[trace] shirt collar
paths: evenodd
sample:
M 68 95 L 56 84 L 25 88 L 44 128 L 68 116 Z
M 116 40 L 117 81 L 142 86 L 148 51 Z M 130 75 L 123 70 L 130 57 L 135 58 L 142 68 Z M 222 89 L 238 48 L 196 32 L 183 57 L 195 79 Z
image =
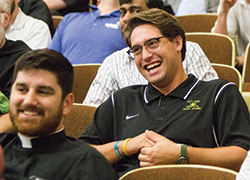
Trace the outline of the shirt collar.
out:
M 102 17 L 107 16 L 111 16 L 120 17 L 120 10 L 118 10 L 120 9 L 116 10 L 108 14 L 102 15 Z M 100 16 L 100 11 L 96 5 L 89 5 L 92 10 L 92 12 L 96 15 Z
M 199 81 L 194 75 L 190 74 L 189 74 L 187 79 L 183 82 L 175 89 L 169 94 L 166 96 L 174 96 L 178 98 L 184 99 L 188 99 L 187 98 L 198 83 Z M 161 93 L 156 89 L 149 83 L 145 88 L 144 91 L 144 99 L 146 103 L 148 103 L 154 100 L 163 95 L 162 93 Z
M 64 139 L 65 135 L 64 129 L 61 129 L 55 132 L 50 134 L 50 135 L 43 137 L 30 137 L 23 135 L 19 133 L 18 134 L 19 140 L 20 138 L 22 148 L 30 148 L 45 147 L 49 145 L 49 144 L 53 144 L 60 141 L 60 139 Z

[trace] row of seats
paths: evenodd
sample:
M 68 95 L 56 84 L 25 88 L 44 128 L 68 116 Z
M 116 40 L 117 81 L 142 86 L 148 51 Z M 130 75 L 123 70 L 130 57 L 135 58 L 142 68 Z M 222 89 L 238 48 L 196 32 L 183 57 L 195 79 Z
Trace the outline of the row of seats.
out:
M 206 14 L 194 14 L 190 15 L 176 16 L 176 17 L 179 22 L 183 27 L 186 33 L 187 32 L 211 32 L 211 30 L 214 25 L 217 18 L 217 14 L 215 13 L 208 13 Z M 55 30 L 57 27 L 57 26 L 63 17 L 64 16 L 58 16 L 54 15 L 52 17 L 53 23 Z M 193 25 L 194 23 L 195 25 L 195 26 Z
M 80 65 L 73 65 L 75 79 L 73 87 L 73 92 L 75 96 L 75 101 L 74 106 L 71 112 L 66 116 L 65 121 L 65 130 L 68 136 L 79 137 L 80 135 L 91 122 L 95 111 L 96 107 L 89 106 L 81 104 L 82 103 L 93 80 L 101 64 L 82 64 Z M 218 74 L 219 78 L 224 79 L 230 82 L 234 82 L 238 87 L 240 92 L 242 92 L 242 79 L 241 75 L 237 69 L 229 65 L 212 63 L 213 67 Z M 242 94 L 250 110 L 250 91 L 248 92 L 243 92 Z

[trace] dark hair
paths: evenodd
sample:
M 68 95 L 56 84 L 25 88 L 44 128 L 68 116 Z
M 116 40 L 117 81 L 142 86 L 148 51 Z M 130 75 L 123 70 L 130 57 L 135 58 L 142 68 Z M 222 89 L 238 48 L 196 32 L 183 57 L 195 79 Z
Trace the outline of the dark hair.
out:
M 164 4 L 162 0 L 145 0 L 146 2 L 146 4 L 149 9 L 151 8 L 155 8 L 164 9 Z M 120 5 L 126 4 L 130 4 L 134 1 L 132 0 L 120 0 Z
M 159 9 L 154 8 L 148 10 L 133 14 L 128 20 L 125 25 L 125 29 L 126 33 L 124 33 L 125 37 L 124 38 L 129 46 L 131 47 L 131 41 L 130 37 L 134 29 L 139 26 L 145 24 L 150 24 L 154 26 L 159 29 L 163 36 L 168 38 L 170 42 L 171 41 L 178 36 L 182 36 L 183 45 L 181 53 L 182 55 L 182 62 L 185 58 L 186 48 L 186 39 L 184 30 L 180 24 L 178 22 L 174 16 L 164 11 Z
M 72 92 L 73 81 L 74 77 L 73 68 L 72 66 L 66 58 L 61 54 L 53 50 L 45 49 L 42 49 L 38 50 L 33 50 L 29 51 L 24 54 L 16 61 L 15 68 L 13 76 L 13 83 L 14 83 L 17 77 L 18 72 L 23 70 L 40 69 L 47 70 L 55 74 L 57 78 L 59 86 L 62 88 L 62 99 L 64 99 L 68 93 Z

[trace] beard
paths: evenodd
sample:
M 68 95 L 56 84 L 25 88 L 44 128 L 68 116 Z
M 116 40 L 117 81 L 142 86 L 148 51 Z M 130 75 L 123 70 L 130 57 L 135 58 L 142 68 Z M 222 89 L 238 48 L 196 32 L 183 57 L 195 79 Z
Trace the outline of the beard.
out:
M 61 122 L 62 117 L 63 113 L 63 103 L 62 105 L 61 103 L 56 112 L 55 112 L 48 117 L 45 117 L 45 113 L 43 109 L 31 105 L 24 107 L 19 107 L 17 106 L 13 111 L 13 108 L 10 108 L 10 117 L 13 125 L 17 131 L 18 132 L 24 135 L 32 137 L 36 136 L 43 137 L 41 136 L 46 136 L 56 131 L 57 128 Z M 41 118 L 37 119 L 38 118 L 32 119 L 25 119 L 21 117 L 19 117 L 19 114 L 23 112 L 25 110 L 30 110 L 34 112 L 37 112 Z

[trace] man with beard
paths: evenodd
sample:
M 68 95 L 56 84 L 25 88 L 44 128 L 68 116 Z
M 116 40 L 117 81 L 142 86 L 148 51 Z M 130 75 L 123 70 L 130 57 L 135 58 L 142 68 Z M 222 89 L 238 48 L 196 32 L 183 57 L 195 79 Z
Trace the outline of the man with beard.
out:
M 8 4 L 9 2 L 11 7 L 10 11 L 5 11 L 10 14 L 10 20 L 9 25 L 6 29 L 6 35 L 7 39 L 14 40 L 21 40 L 23 41 L 32 49 L 47 48 L 51 40 L 51 36 L 50 31 L 47 24 L 41 20 L 37 19 L 34 18 L 23 13 L 21 9 L 19 8 L 18 4 L 21 0 L 0 0 L 4 4 Z
M 10 14 L 8 12 L 10 11 L 10 7 L 9 3 L 4 3 L 4 1 L 0 0 L 0 68 L 0 91 L 8 98 L 9 98 L 12 80 L 13 73 L 14 69 L 14 65 L 17 59 L 23 54 L 30 49 L 24 42 L 20 41 L 15 41 L 7 40 L 5 37 L 5 28 L 8 26 L 10 18 Z
M 30 51 L 23 55 L 16 63 L 13 79 L 13 84 L 10 99 L 10 115 L 13 125 L 18 133 L 16 134 L 5 133 L 0 135 L 0 142 L 3 147 L 4 155 L 4 167 L 3 178 L 10 179 L 43 179 L 50 180 L 54 179 L 75 180 L 81 179 L 86 180 L 101 180 L 99 179 L 112 180 L 117 179 L 117 175 L 107 160 L 98 152 L 93 148 L 79 140 L 67 137 L 65 135 L 63 124 L 64 116 L 69 113 L 73 105 L 74 97 L 72 92 L 73 78 L 73 67 L 61 54 L 51 50 L 43 49 L 45 50 L 38 50 Z

